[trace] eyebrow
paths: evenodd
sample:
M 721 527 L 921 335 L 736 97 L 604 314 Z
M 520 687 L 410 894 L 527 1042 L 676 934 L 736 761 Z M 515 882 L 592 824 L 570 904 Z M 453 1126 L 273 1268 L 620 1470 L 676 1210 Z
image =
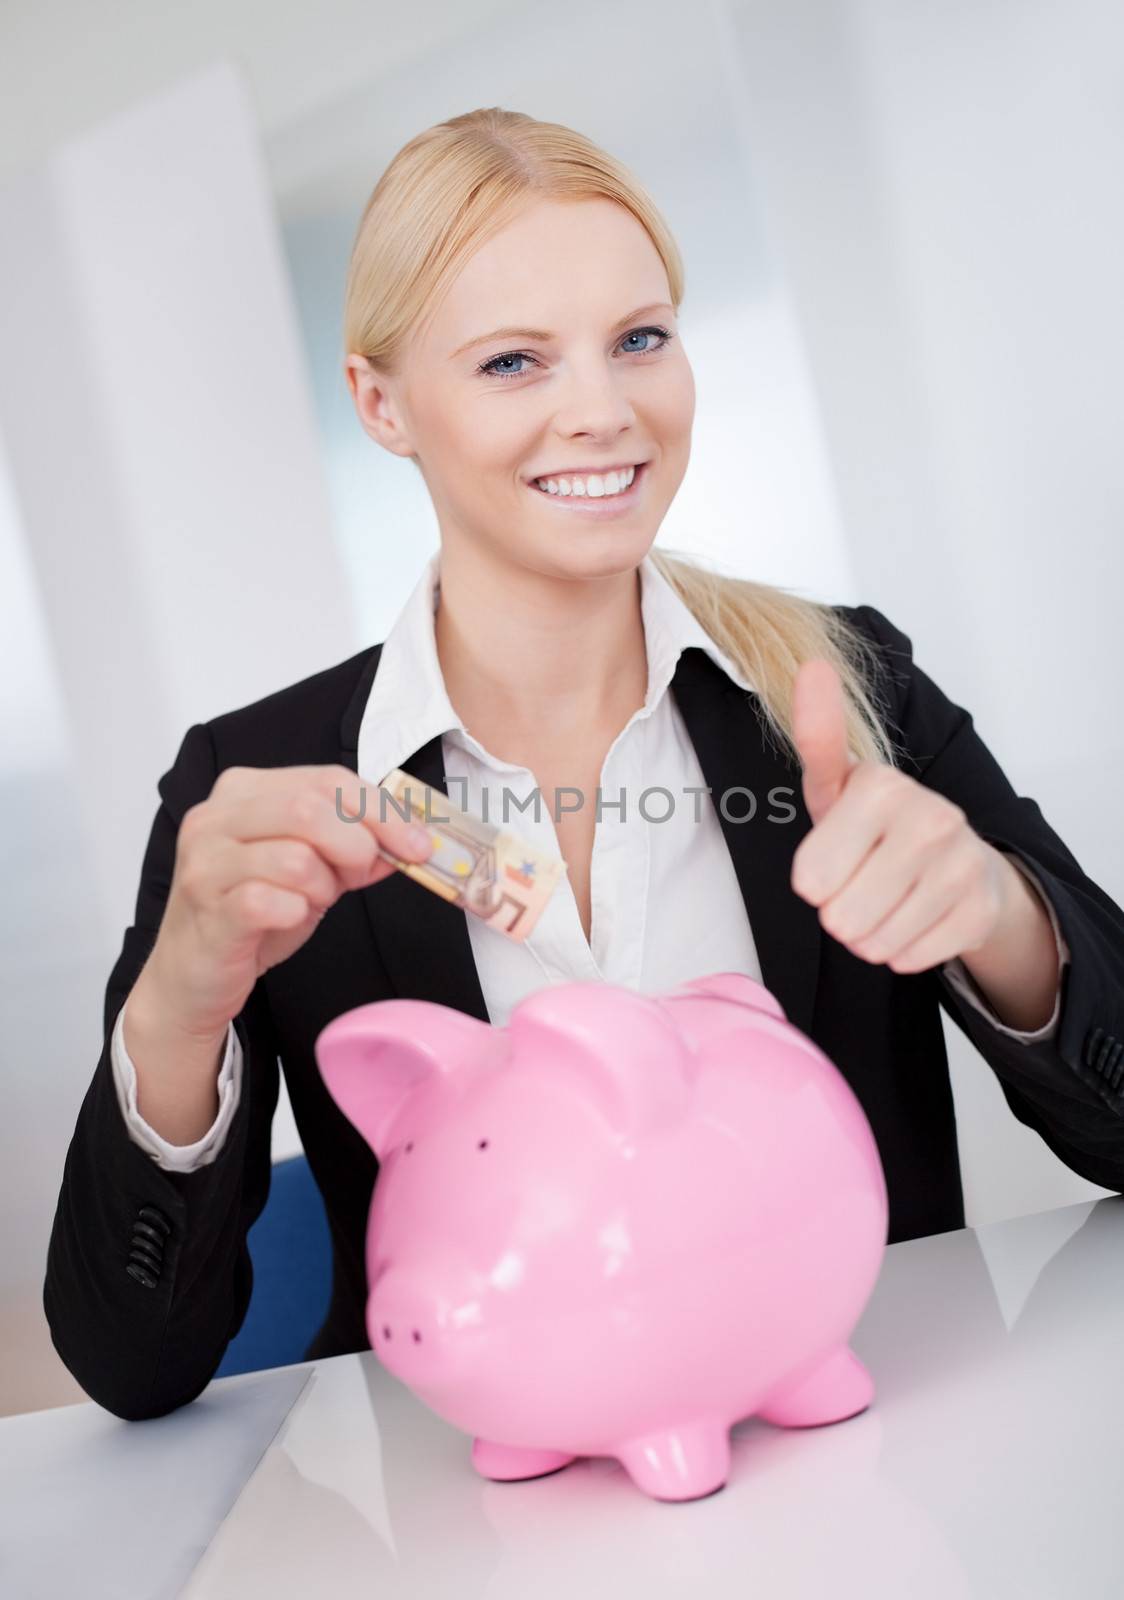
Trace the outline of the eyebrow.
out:
M 539 329 L 507 326 L 496 329 L 489 333 L 471 338 L 452 352 L 449 359 L 454 359 L 467 350 L 477 345 L 503 339 L 526 339 L 538 342 L 548 342 L 558 337 L 555 333 Z M 659 310 L 665 309 L 674 312 L 674 308 L 668 302 L 658 302 L 639 307 L 619 319 L 610 330 L 615 333 L 637 318 Z

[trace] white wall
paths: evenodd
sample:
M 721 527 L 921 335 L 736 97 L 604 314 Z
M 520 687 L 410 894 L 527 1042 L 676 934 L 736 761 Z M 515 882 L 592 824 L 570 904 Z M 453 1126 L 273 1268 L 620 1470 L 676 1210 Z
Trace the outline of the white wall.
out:
M 2 1344 L 46 1338 L 39 1301 L 46 1247 L 66 1147 L 101 1044 L 103 987 L 132 916 L 144 845 L 159 801 L 155 781 L 170 766 L 186 728 L 353 653 L 357 627 L 336 544 L 297 324 L 252 113 L 238 72 L 221 63 L 64 145 L 46 165 L 12 180 L 0 194 L 0 437 L 5 471 L 0 562 L 14 583 L 0 596 L 0 676 L 5 682 L 0 767 L 5 876 L 1 980 L 6 1115 L 0 1128 L 0 1177 L 7 1228 L 0 1266 Z M 286 1099 L 275 1123 L 281 1152 L 298 1145 Z M 19 1372 L 8 1362 L 0 1382 L 0 1408 Z
M 1124 584 L 1124 451 L 1120 450 L 1120 375 L 1124 367 L 1124 213 L 1116 202 L 1124 160 L 1120 94 L 1124 11 L 1100 0 L 1052 4 L 997 0 L 981 6 L 871 0 L 745 0 L 735 7 L 736 35 L 772 236 L 798 303 L 861 592 L 912 636 L 916 660 L 963 705 L 1020 793 L 1032 795 L 1083 867 L 1118 903 L 1124 903 L 1124 839 L 1120 824 L 1124 763 L 1118 599 Z M 982 1222 L 1106 1193 L 1071 1172 L 1011 1115 L 992 1072 L 947 1019 L 969 1219 Z

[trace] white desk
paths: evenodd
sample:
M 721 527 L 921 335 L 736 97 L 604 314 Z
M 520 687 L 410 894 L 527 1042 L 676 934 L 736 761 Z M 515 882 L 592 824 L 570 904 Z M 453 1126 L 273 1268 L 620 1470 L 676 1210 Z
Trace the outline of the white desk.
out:
M 520 1483 L 487 1483 L 470 1468 L 468 1437 L 433 1416 L 368 1352 L 214 1382 L 197 1401 L 168 1417 L 131 1425 L 89 1404 L 0 1420 L 0 1592 L 6 1600 L 147 1600 L 182 1594 L 186 1600 L 305 1600 L 320 1595 L 515 1600 L 618 1594 L 625 1600 L 691 1596 L 887 1600 L 1106 1600 L 1124 1595 L 1124 1198 L 1112 1198 L 890 1246 L 876 1289 L 851 1342 L 878 1386 L 871 1409 L 838 1425 L 788 1431 L 751 1419 L 732 1430 L 732 1478 L 720 1493 L 677 1505 L 648 1500 L 609 1457 L 580 1460 L 556 1475 Z

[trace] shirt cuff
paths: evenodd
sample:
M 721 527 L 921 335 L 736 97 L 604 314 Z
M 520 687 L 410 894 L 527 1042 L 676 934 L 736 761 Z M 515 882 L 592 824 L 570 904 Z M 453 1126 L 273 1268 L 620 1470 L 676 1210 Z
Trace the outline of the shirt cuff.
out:
M 944 963 L 940 969 L 942 974 L 961 997 L 983 1015 L 996 1030 L 1017 1041 L 1030 1044 L 1047 1040 L 1054 1036 L 1059 1020 L 1063 971 L 1070 961 L 1071 953 L 1062 933 L 1057 915 L 1052 903 L 1036 874 L 1013 852 L 1004 852 L 1005 857 L 1034 885 L 1047 910 L 1055 939 L 1059 965 L 1058 983 L 1051 1016 L 1043 1026 L 1033 1031 L 1018 1030 L 1002 1023 L 959 957 Z
M 187 1172 L 213 1162 L 221 1149 L 240 1098 L 242 1067 L 242 1048 L 232 1021 L 228 1026 L 226 1044 L 218 1078 L 219 1110 L 214 1123 L 198 1141 L 185 1145 L 173 1145 L 163 1138 L 142 1118 L 137 1107 L 137 1085 L 136 1070 L 124 1043 L 124 1020 L 127 1001 L 118 1014 L 111 1040 L 111 1063 L 119 1106 L 131 1138 L 152 1157 L 158 1166 L 170 1171 Z

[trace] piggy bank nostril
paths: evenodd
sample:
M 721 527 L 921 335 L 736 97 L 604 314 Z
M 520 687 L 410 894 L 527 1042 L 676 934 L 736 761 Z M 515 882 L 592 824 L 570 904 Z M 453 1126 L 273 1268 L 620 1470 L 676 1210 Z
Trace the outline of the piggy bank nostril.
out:
M 484 1149 L 488 1147 L 488 1141 L 485 1137 L 478 1142 L 478 1149 Z
M 413 1329 L 413 1336 L 414 1342 L 419 1343 L 421 1342 L 421 1334 L 417 1329 Z
M 383 1336 L 386 1340 L 390 1340 L 391 1336 L 391 1330 L 389 1326 L 383 1325 L 382 1332 Z

